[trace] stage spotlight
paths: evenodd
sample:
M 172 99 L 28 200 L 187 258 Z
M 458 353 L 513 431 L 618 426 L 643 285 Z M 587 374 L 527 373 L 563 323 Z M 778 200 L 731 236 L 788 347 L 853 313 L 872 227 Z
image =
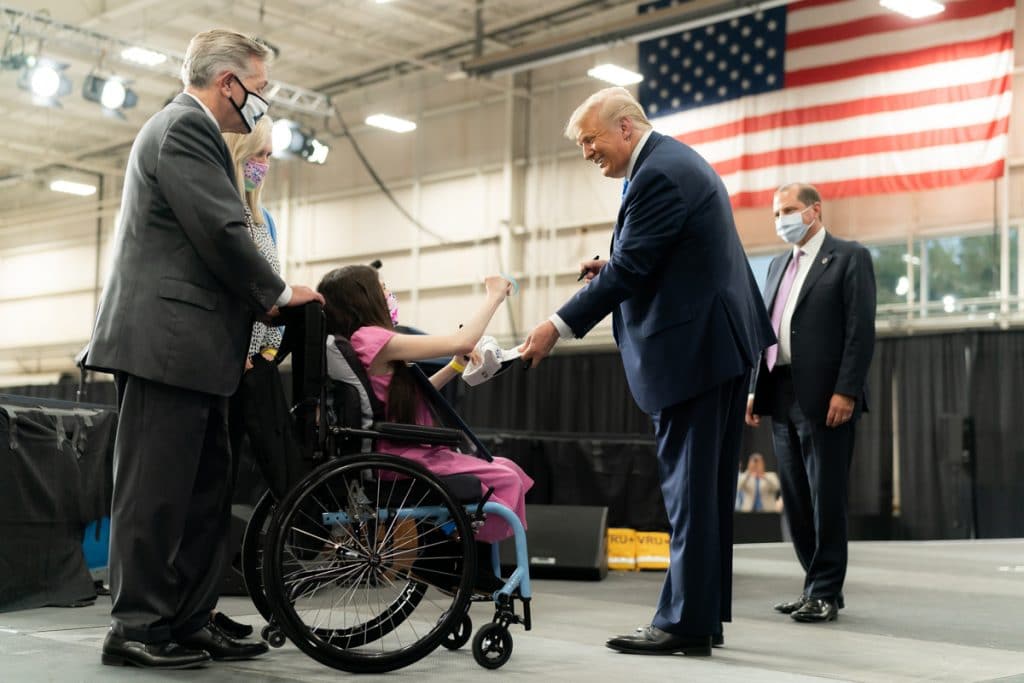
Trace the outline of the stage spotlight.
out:
M 95 74 L 89 74 L 83 84 L 82 95 L 85 100 L 99 103 L 105 110 L 115 113 L 122 109 L 130 108 L 136 105 L 138 100 L 136 93 L 128 87 L 123 79 L 116 77 L 102 77 Z
M 71 91 L 71 81 L 63 73 L 68 66 L 67 64 L 59 64 L 49 60 L 36 60 L 31 58 L 22 71 L 17 82 L 19 87 L 32 93 L 35 103 L 44 106 L 59 106 L 58 98 L 67 94 Z
M 329 151 L 328 146 L 315 139 L 311 131 L 301 128 L 299 124 L 293 121 L 285 119 L 280 119 L 274 122 L 272 130 L 272 144 L 273 156 L 280 158 L 299 156 L 312 163 L 322 164 L 326 162 Z
M 313 138 L 309 138 L 306 144 L 300 154 L 308 161 L 312 163 L 325 164 L 329 151 L 328 146 Z
M 300 153 L 305 144 L 305 138 L 301 132 L 298 123 L 285 119 L 277 119 L 272 128 L 272 151 L 274 157 L 283 157 Z

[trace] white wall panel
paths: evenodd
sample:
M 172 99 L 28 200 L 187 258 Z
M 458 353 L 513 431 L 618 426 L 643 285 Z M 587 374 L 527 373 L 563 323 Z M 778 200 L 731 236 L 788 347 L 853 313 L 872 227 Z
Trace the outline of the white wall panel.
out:
M 0 326 L 0 349 L 54 345 L 74 344 L 88 339 L 94 319 L 93 298 L 92 292 L 75 294 L 49 296 L 0 303 L 0 320 L 18 322 Z

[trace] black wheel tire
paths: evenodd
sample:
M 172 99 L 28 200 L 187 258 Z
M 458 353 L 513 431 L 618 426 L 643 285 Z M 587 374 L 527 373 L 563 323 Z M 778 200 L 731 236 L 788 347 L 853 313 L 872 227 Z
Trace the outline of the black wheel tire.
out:
M 275 506 L 274 498 L 268 489 L 261 497 L 254 508 L 243 536 L 241 551 L 241 559 L 242 573 L 247 590 L 254 605 L 263 619 L 269 622 L 272 615 L 270 607 L 265 595 L 262 573 L 263 549 L 266 527 L 273 514 Z
M 450 631 L 442 641 L 442 646 L 449 650 L 457 650 L 464 646 L 471 638 L 473 625 L 472 620 L 467 612 L 456 624 L 452 631 Z
M 504 665 L 510 658 L 513 650 L 513 641 L 511 635 L 506 627 L 500 624 L 492 622 L 481 627 L 473 639 L 472 650 L 474 658 L 479 665 L 488 669 L 497 669 Z

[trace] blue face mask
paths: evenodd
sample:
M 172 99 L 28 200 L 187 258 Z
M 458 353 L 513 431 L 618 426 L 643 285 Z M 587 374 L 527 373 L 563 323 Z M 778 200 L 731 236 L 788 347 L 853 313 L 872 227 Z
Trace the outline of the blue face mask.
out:
M 779 237 L 786 242 L 792 244 L 797 244 L 803 239 L 810 227 L 810 225 L 803 223 L 802 214 L 812 207 L 806 207 L 804 210 L 790 214 L 780 215 L 775 222 L 776 231 Z

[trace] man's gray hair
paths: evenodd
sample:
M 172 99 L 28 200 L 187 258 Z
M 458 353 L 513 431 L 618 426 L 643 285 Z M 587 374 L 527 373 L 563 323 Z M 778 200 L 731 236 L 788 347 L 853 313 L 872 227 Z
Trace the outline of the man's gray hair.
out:
M 635 128 L 644 133 L 653 127 L 645 115 L 641 106 L 627 89 L 616 86 L 603 89 L 593 94 L 580 104 L 570 117 L 563 134 L 568 138 L 575 141 L 580 133 L 580 125 L 583 118 L 596 109 L 601 119 L 607 123 L 613 123 L 627 117 L 632 120 Z
M 203 88 L 209 86 L 217 75 L 225 71 L 233 71 L 240 79 L 251 76 L 251 59 L 254 57 L 265 62 L 269 62 L 273 54 L 270 48 L 251 38 L 235 32 L 221 29 L 215 29 L 195 35 L 190 42 L 181 69 L 181 77 L 185 87 Z

